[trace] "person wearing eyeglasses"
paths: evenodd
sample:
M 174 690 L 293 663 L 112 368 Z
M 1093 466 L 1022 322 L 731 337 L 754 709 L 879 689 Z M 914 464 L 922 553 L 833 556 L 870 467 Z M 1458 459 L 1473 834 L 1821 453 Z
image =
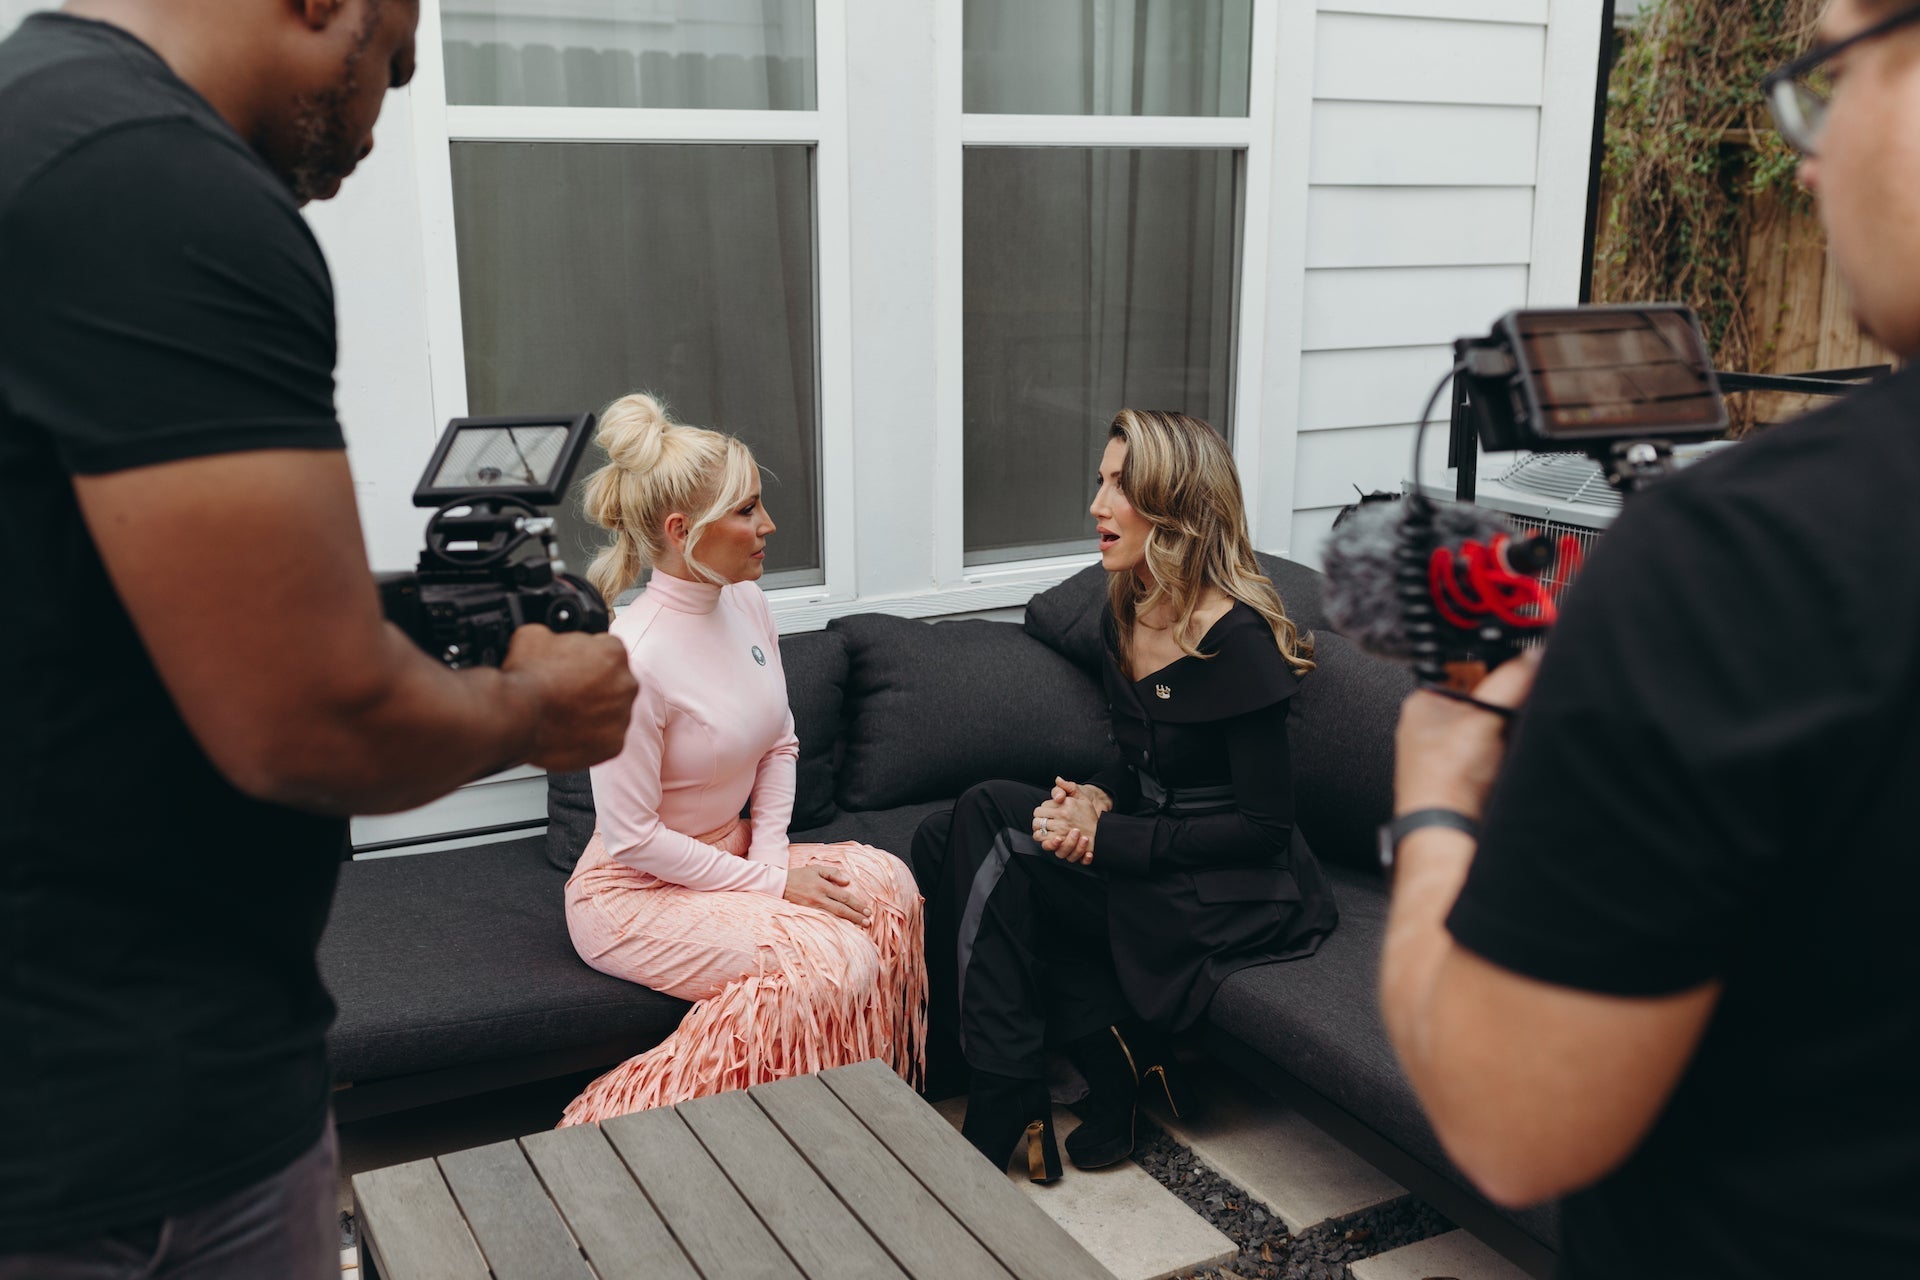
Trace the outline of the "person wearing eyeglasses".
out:
M 1911 917 L 1920 892 L 1920 555 L 1920 367 L 1910 365 L 1803 420 L 1775 428 L 1636 496 L 1590 559 L 1544 654 L 1503 665 L 1475 690 L 1479 700 L 1522 709 L 1515 722 L 1424 691 L 1407 700 L 1397 734 L 1394 898 L 1382 960 L 1382 1011 L 1404 1067 L 1450 1156 L 1487 1196 L 1510 1207 L 1561 1198 L 1562 1277 L 1910 1276 L 1920 1269 L 1920 934 Z M 1905 359 L 1920 354 L 1920 5 L 1833 0 L 1815 48 L 1759 86 L 1800 162 L 1863 326 Z

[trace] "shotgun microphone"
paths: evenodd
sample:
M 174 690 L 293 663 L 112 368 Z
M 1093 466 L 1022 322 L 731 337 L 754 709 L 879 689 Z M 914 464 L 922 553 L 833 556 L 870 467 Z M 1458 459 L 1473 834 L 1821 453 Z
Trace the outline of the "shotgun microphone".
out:
M 1570 538 L 1557 544 L 1546 535 L 1518 535 L 1493 513 L 1472 506 L 1436 504 L 1417 494 L 1402 501 L 1365 503 L 1337 524 L 1324 549 L 1325 604 L 1332 627 L 1375 656 L 1410 664 L 1423 680 L 1437 684 L 1471 678 L 1513 656 L 1528 639 L 1544 633 L 1556 615 L 1553 596 L 1538 579 L 1558 563 L 1571 570 L 1578 553 Z

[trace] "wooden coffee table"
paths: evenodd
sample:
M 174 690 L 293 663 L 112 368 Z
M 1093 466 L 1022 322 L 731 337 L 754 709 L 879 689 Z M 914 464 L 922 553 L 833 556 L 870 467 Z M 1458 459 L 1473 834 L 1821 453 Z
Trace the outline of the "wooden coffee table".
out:
M 352 1179 L 364 1276 L 396 1280 L 678 1280 L 885 1278 L 895 1280 L 1112 1280 L 1112 1275 L 888 1069 L 873 1061 L 692 1102 L 359 1174 Z

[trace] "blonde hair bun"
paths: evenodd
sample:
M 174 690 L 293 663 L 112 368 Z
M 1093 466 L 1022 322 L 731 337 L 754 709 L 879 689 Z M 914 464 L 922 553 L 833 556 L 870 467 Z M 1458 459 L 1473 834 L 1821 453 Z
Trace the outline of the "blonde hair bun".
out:
M 606 451 L 611 462 L 624 470 L 649 470 L 658 465 L 667 447 L 668 432 L 674 427 L 663 405 L 650 394 L 635 392 L 615 400 L 602 412 L 595 442 Z
M 726 582 L 699 562 L 695 551 L 701 535 L 719 516 L 746 500 L 757 479 L 757 468 L 745 444 L 730 434 L 672 422 L 664 405 L 652 395 L 636 392 L 617 398 L 602 412 L 596 440 L 610 460 L 587 480 L 583 502 L 585 516 L 614 534 L 614 541 L 597 555 L 586 576 L 609 602 L 637 582 L 642 574 L 668 550 L 664 526 L 670 514 L 681 513 L 689 521 L 684 554 L 691 570 L 720 586 Z

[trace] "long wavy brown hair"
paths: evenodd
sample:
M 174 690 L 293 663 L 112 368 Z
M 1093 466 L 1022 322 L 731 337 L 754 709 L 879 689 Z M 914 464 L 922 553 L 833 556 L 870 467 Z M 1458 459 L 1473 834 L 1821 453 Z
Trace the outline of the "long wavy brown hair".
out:
M 1137 616 L 1166 606 L 1174 621 L 1173 636 L 1183 653 L 1204 658 L 1190 632 L 1194 614 L 1210 586 L 1256 610 L 1270 626 L 1279 652 L 1298 675 L 1313 670 L 1311 640 L 1291 621 L 1271 580 L 1261 572 L 1250 541 L 1241 484 L 1230 451 L 1220 434 L 1205 421 L 1172 411 L 1122 409 L 1111 424 L 1109 439 L 1127 444 L 1119 485 L 1132 507 L 1151 524 L 1143 553 L 1150 582 L 1127 570 L 1109 574 L 1109 601 L 1116 623 L 1123 670 L 1130 670 L 1130 652 Z

